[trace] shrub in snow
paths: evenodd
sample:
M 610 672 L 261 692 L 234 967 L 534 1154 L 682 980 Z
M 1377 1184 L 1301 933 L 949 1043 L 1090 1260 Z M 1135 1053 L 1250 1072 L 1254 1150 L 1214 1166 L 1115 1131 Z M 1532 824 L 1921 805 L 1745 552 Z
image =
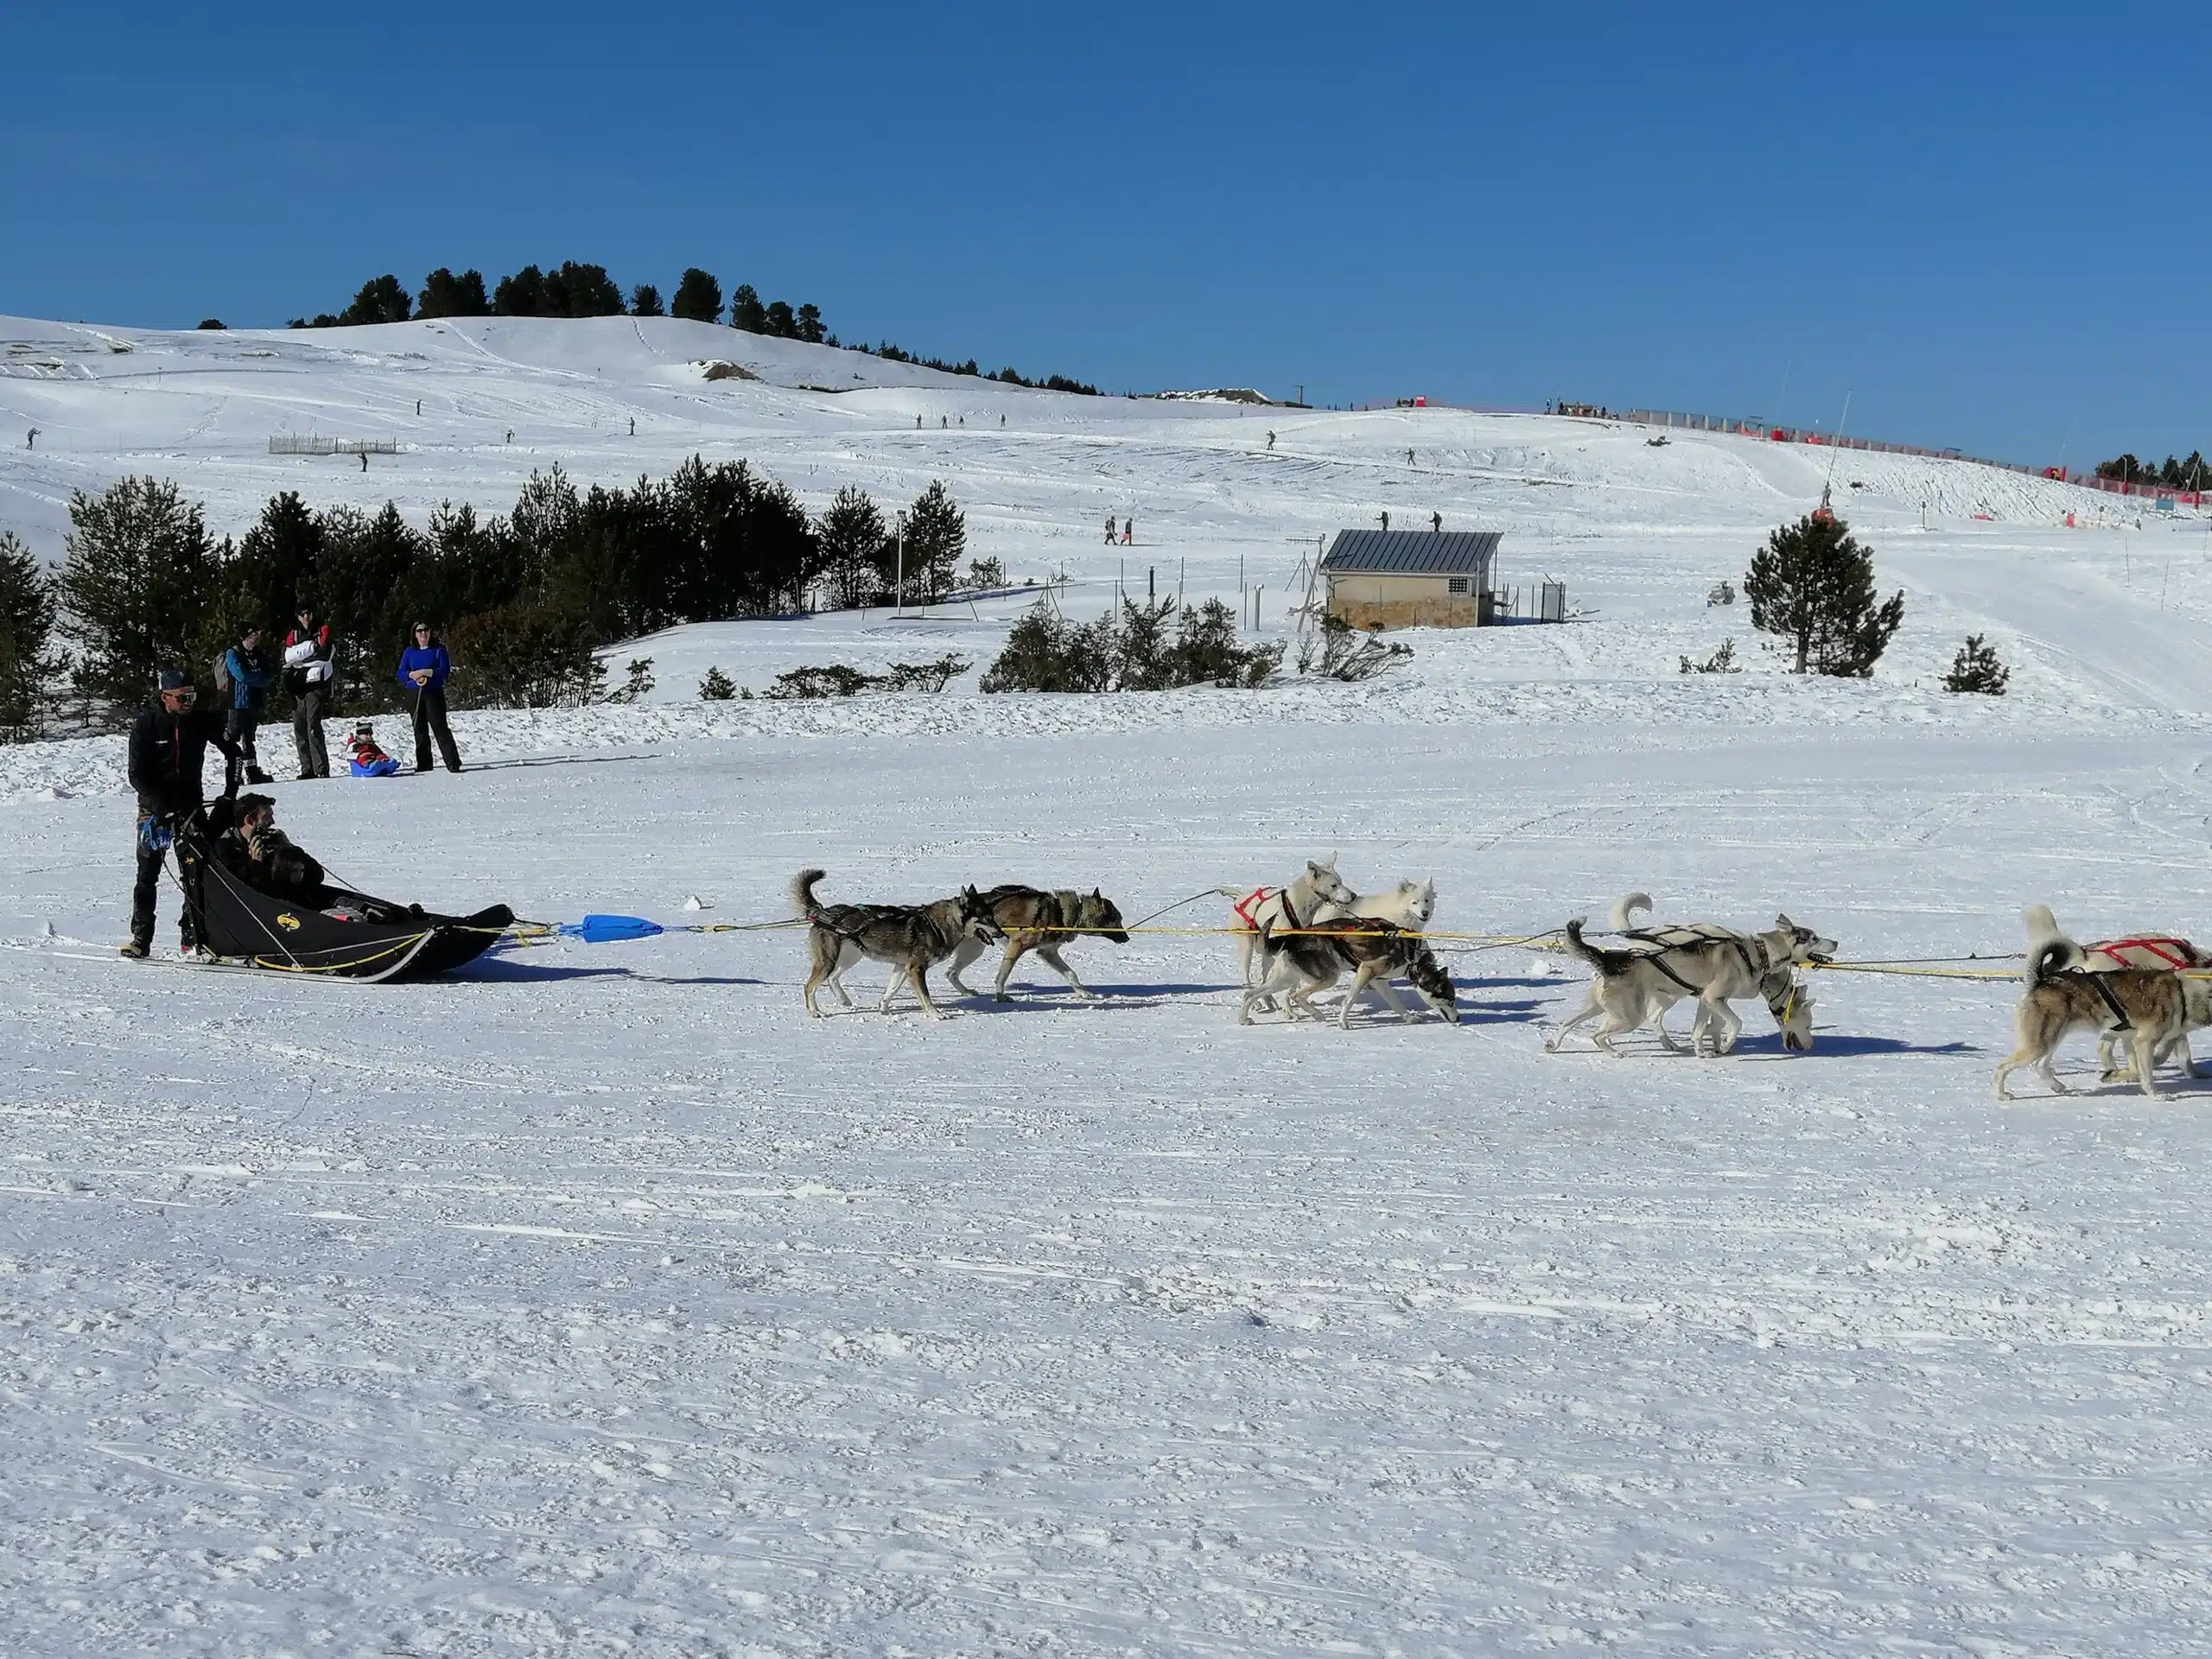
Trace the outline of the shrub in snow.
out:
M 893 664 L 884 674 L 874 675 L 840 664 L 809 666 L 779 675 L 773 686 L 765 695 L 769 700 L 809 700 L 853 696 L 868 690 L 941 692 L 951 679 L 972 666 L 972 662 L 954 653 L 926 663 Z
M 654 689 L 655 682 L 652 671 L 653 658 L 632 659 L 627 664 L 626 682 L 620 689 L 608 695 L 605 701 L 611 704 L 636 703 Z
M 1237 645 L 1236 618 L 1218 599 L 1179 610 L 1173 600 L 1141 604 L 1124 599 L 1116 612 L 1084 625 L 1072 624 L 1042 601 L 1015 624 L 1005 649 L 982 677 L 983 691 L 1083 692 L 1172 690 L 1197 685 L 1257 688 L 1278 670 L 1284 649 L 1281 643 L 1247 647 Z
M 714 701 L 732 699 L 735 694 L 735 688 L 730 679 L 716 665 L 711 665 L 699 686 L 698 695 L 701 699 Z
M 1754 559 L 1745 584 L 1755 627 L 1795 644 L 1795 671 L 1866 678 L 1903 620 L 1903 592 L 1877 602 L 1872 554 L 1854 541 L 1840 518 L 1813 514 L 1772 531 L 1766 547 Z
M 1302 645 L 1298 671 L 1350 683 L 1368 680 L 1411 658 L 1410 645 L 1384 642 L 1378 632 L 1361 632 L 1340 618 L 1330 615 L 1322 620 L 1318 636 L 1308 635 Z
M 447 645 L 456 668 L 451 683 L 460 706 L 510 708 L 581 707 L 600 700 L 606 670 L 596 656 L 596 636 L 580 613 L 558 603 L 520 603 L 461 619 L 451 628 Z
M 2009 679 L 2009 672 L 1981 634 L 1967 636 L 1942 683 L 1948 692 L 2004 696 Z
M 1726 641 L 1702 664 L 1693 663 L 1686 655 L 1680 658 L 1681 673 L 1726 674 L 1741 672 L 1740 668 L 1735 664 L 1732 641 Z

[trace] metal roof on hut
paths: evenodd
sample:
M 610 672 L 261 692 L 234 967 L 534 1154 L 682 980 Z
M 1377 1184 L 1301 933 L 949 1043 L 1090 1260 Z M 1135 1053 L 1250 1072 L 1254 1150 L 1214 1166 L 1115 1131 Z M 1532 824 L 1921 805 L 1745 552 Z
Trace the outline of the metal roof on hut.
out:
M 1325 575 L 1369 574 L 1481 577 L 1484 585 L 1503 532 L 1350 530 L 1338 532 L 1319 567 Z

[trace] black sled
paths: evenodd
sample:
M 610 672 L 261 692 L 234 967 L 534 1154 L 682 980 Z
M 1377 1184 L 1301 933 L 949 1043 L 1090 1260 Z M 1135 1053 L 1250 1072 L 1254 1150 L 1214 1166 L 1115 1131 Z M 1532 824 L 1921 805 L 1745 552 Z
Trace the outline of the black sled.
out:
M 199 912 L 200 942 L 219 957 L 266 969 L 373 982 L 424 979 L 465 964 L 482 954 L 513 925 L 513 912 L 499 904 L 466 917 L 444 916 L 334 886 L 326 886 L 315 907 L 270 897 L 245 884 L 213 855 L 206 820 L 197 817 L 176 837 L 175 849 L 188 902 Z

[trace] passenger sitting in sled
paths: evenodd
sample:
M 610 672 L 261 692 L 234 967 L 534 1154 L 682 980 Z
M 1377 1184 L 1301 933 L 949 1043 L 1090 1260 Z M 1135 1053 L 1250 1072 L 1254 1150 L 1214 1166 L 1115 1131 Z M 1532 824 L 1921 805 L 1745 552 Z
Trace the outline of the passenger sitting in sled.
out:
M 349 773 L 358 777 L 379 777 L 391 775 L 398 771 L 398 763 L 384 752 L 375 741 L 372 723 L 365 721 L 357 726 L 349 742 Z
M 249 887 L 272 898 L 312 908 L 320 908 L 331 899 L 322 867 L 274 824 L 274 801 L 267 796 L 250 793 L 239 796 L 229 810 L 227 828 L 219 827 L 216 851 L 224 866 Z

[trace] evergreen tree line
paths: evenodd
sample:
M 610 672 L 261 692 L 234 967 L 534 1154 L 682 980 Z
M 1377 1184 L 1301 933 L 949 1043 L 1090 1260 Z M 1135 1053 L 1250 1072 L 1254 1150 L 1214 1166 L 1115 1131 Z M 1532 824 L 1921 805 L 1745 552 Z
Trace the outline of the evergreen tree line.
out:
M 489 316 L 583 317 L 627 315 L 643 317 L 670 316 L 707 322 L 722 321 L 726 303 L 720 279 L 701 267 L 686 268 L 665 305 L 656 284 L 636 283 L 626 302 L 620 288 L 601 265 L 565 261 L 549 272 L 533 264 L 499 279 L 488 291 L 482 273 L 472 268 L 456 275 L 445 266 L 431 271 L 413 297 L 391 272 L 365 281 L 344 311 L 291 319 L 293 329 L 367 325 L 449 317 Z M 819 307 L 810 302 L 795 307 L 780 299 L 764 302 L 752 285 L 741 283 L 727 300 L 728 323 L 740 331 L 838 347 L 842 344 L 824 325 Z M 1033 381 L 1010 365 L 984 375 L 973 358 L 963 362 L 914 355 L 887 341 L 850 347 L 879 358 L 1027 387 L 1096 396 L 1097 387 L 1057 373 Z M 200 327 L 221 327 L 221 322 L 209 318 Z
M 582 491 L 557 467 L 531 475 L 510 513 L 481 518 L 471 505 L 443 503 L 418 530 L 390 503 L 373 515 L 349 506 L 310 507 L 293 491 L 273 496 L 241 537 L 212 537 L 200 509 L 168 480 L 129 477 L 98 495 L 73 494 L 62 561 L 48 574 L 13 535 L 0 534 L 0 737 L 35 737 L 56 717 L 80 728 L 116 728 L 147 698 L 161 670 L 185 666 L 212 699 L 214 661 L 251 621 L 279 640 L 302 606 L 312 607 L 336 632 L 335 706 L 351 713 L 399 708 L 394 666 L 416 620 L 440 628 L 456 666 L 449 693 L 457 706 L 536 707 L 581 704 L 602 696 L 598 647 L 680 623 L 789 613 L 814 600 L 839 607 L 887 598 L 903 569 L 899 530 L 863 492 L 847 487 L 817 521 L 785 486 L 739 461 L 709 463 L 696 456 L 667 478 Z M 965 547 L 964 514 L 938 480 L 902 515 L 904 592 L 909 599 L 947 593 Z M 64 622 L 75 651 L 65 662 L 54 650 L 56 625 Z
M 2139 460 L 2132 452 L 2097 464 L 2094 475 L 2125 482 L 2193 491 L 2207 488 L 2208 465 L 2200 452 L 2194 451 L 2185 459 L 2179 459 L 2170 454 L 2162 465 Z

